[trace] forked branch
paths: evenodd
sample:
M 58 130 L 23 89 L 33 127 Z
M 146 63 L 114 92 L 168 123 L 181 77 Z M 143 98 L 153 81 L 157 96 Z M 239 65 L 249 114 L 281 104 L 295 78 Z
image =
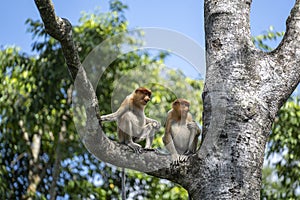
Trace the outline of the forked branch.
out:
M 72 37 L 72 26 L 68 20 L 56 16 L 53 4 L 51 0 L 34 0 L 39 11 L 46 30 L 48 34 L 60 42 L 67 65 L 72 77 L 75 82 L 75 88 L 80 88 L 76 94 L 83 93 L 85 98 L 79 100 L 84 106 L 85 113 L 88 114 L 84 122 L 78 121 L 74 123 L 81 123 L 86 124 L 79 130 L 77 129 L 81 136 L 83 142 L 87 149 L 100 160 L 120 167 L 124 167 L 144 172 L 172 180 L 176 180 L 171 175 L 171 170 L 169 169 L 171 161 L 171 156 L 154 152 L 144 152 L 140 154 L 131 152 L 128 147 L 117 143 L 107 138 L 100 125 L 99 121 L 100 117 L 99 115 L 98 100 L 92 85 L 89 80 L 82 66 L 77 49 Z M 74 111 L 78 108 L 75 106 Z

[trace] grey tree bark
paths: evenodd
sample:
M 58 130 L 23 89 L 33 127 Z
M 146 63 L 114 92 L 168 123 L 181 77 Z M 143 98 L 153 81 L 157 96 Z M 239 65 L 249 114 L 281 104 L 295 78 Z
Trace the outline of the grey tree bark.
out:
M 300 81 L 300 16 L 300 0 L 297 0 L 287 20 L 287 28 L 286 33 L 279 47 L 269 53 L 261 52 L 254 47 L 251 40 L 249 16 L 252 0 L 205 0 L 206 62 L 207 69 L 203 97 L 204 104 L 203 123 L 203 132 L 204 138 L 200 150 L 185 163 L 173 168 L 170 167 L 171 157 L 153 152 L 146 152 L 138 155 L 130 152 L 126 147 L 108 139 L 98 123 L 99 115 L 98 100 L 81 64 L 72 36 L 72 26 L 67 20 L 56 16 L 51 0 L 35 0 L 47 32 L 53 37 L 60 41 L 72 78 L 77 80 L 75 84 L 80 84 L 86 97 L 85 102 L 86 110 L 93 113 L 93 119 L 86 126 L 86 132 L 81 135 L 86 146 L 98 159 L 120 167 L 130 168 L 173 181 L 180 184 L 188 190 L 193 199 L 260 199 L 261 175 L 264 156 L 264 150 L 272 124 L 278 110 L 294 90 Z

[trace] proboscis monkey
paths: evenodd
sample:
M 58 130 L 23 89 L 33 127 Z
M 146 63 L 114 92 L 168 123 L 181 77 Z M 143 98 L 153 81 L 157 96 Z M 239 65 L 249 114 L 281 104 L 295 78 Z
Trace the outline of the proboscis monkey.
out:
M 150 100 L 151 96 L 151 90 L 143 87 L 140 87 L 127 96 L 120 106 L 116 112 L 106 115 L 100 117 L 101 121 L 117 121 L 118 131 L 117 129 L 119 142 L 127 145 L 131 148 L 136 152 L 141 153 L 142 149 L 140 144 L 134 143 L 146 139 L 145 149 L 151 149 L 154 136 L 154 134 L 160 127 L 160 123 L 153 119 L 146 117 L 144 113 L 144 109 L 147 104 Z
M 196 152 L 198 140 L 198 136 L 201 134 L 201 130 L 193 119 L 191 114 L 189 111 L 190 104 L 189 101 L 180 98 L 175 100 L 172 104 L 172 109 L 168 113 L 166 122 L 165 127 L 165 134 L 163 137 L 163 141 L 168 151 L 171 153 L 172 157 L 173 164 L 178 164 L 179 162 L 186 161 L 188 157 L 188 155 L 192 154 Z

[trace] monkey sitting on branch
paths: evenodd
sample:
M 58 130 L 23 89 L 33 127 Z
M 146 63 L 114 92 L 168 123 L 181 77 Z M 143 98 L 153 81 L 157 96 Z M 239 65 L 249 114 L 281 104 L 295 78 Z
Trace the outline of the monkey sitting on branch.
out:
M 187 161 L 189 155 L 195 153 L 197 148 L 198 138 L 201 133 L 201 130 L 197 124 L 193 119 L 191 114 L 189 111 L 190 104 L 189 101 L 180 98 L 175 100 L 172 104 L 172 109 L 168 113 L 166 122 L 165 127 L 165 133 L 163 137 L 163 141 L 166 148 L 172 155 L 172 164 L 176 165 L 180 162 Z
M 154 134 L 160 127 L 160 123 L 153 119 L 146 117 L 144 113 L 144 109 L 147 104 L 150 100 L 152 91 L 146 88 L 140 87 L 127 96 L 120 106 L 116 112 L 106 115 L 100 117 L 101 121 L 117 121 L 118 131 L 118 139 L 120 143 L 128 145 L 133 151 L 137 153 L 141 153 L 142 149 L 141 145 L 136 143 L 146 139 L 145 150 L 152 150 L 152 143 L 154 138 Z

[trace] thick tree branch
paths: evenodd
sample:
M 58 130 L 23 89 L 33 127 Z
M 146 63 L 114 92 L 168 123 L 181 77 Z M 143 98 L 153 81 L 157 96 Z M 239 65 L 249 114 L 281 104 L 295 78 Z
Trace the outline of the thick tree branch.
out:
M 279 77 L 276 81 L 281 82 L 281 90 L 284 91 L 280 104 L 282 104 L 287 99 L 297 86 L 300 82 L 300 23 L 300 1 L 297 0 L 286 22 L 286 32 L 282 41 L 279 46 L 274 52 L 273 58 L 278 64 L 275 69 L 280 72 Z
M 260 85 L 259 89 L 260 93 L 260 97 L 266 102 L 265 107 L 269 112 L 270 118 L 273 119 L 276 115 L 279 109 L 282 105 L 289 97 L 298 85 L 300 81 L 300 48 L 299 50 L 300 42 L 300 1 L 297 0 L 287 20 L 286 25 L 287 27 L 285 35 L 279 46 L 273 51 L 269 53 L 261 53 L 261 58 L 255 60 L 255 64 L 257 73 L 260 78 Z
M 119 144 L 107 138 L 99 123 L 100 116 L 99 115 L 98 100 L 92 85 L 83 68 L 75 45 L 72 36 L 72 27 L 69 21 L 56 16 L 53 5 L 51 0 L 35 0 L 38 9 L 45 26 L 46 32 L 60 42 L 67 65 L 72 77 L 76 81 L 74 82 L 77 96 L 84 97 L 83 99 L 77 99 L 73 96 L 74 112 L 81 114 L 80 110 L 83 109 L 86 114 L 87 118 L 74 119 L 77 130 L 80 134 L 83 142 L 87 149 L 100 160 L 115 165 L 115 166 L 128 168 L 144 172 L 174 181 L 177 181 L 184 178 L 184 176 L 180 177 L 173 176 L 171 175 L 179 171 L 184 167 L 187 168 L 186 163 L 181 166 L 178 166 L 175 171 L 170 171 L 171 156 L 154 152 L 149 152 L 147 151 L 140 154 L 133 153 L 127 146 Z M 81 108 L 83 104 L 85 108 Z M 81 124 L 85 124 L 82 127 Z
M 40 172 L 39 165 L 38 166 L 39 160 L 39 154 L 41 147 L 41 134 L 39 133 L 35 133 L 33 136 L 31 144 L 31 153 L 32 159 L 30 159 L 30 164 L 29 162 L 30 167 L 29 172 L 29 184 L 27 190 L 27 194 L 31 195 L 36 193 L 37 189 L 39 184 L 42 179 L 39 172 Z
M 51 183 L 49 192 L 50 196 L 50 200 L 55 200 L 56 198 L 56 192 L 57 182 L 59 178 L 60 172 L 61 163 L 62 159 L 62 152 L 64 144 L 64 140 L 67 129 L 66 124 L 66 118 L 67 118 L 64 114 L 62 117 L 62 123 L 61 130 L 58 134 L 58 139 L 54 157 L 55 159 L 52 171 L 52 183 Z
M 57 16 L 56 16 L 54 8 L 54 6 L 51 0 L 35 0 L 36 5 L 40 13 L 40 15 L 44 23 L 46 31 L 49 35 L 58 40 L 61 44 L 62 49 L 65 57 L 68 68 L 73 79 L 75 79 L 78 70 L 81 65 L 80 60 L 75 43 L 73 42 L 72 35 L 72 26 L 70 22 L 66 19 L 61 18 Z

